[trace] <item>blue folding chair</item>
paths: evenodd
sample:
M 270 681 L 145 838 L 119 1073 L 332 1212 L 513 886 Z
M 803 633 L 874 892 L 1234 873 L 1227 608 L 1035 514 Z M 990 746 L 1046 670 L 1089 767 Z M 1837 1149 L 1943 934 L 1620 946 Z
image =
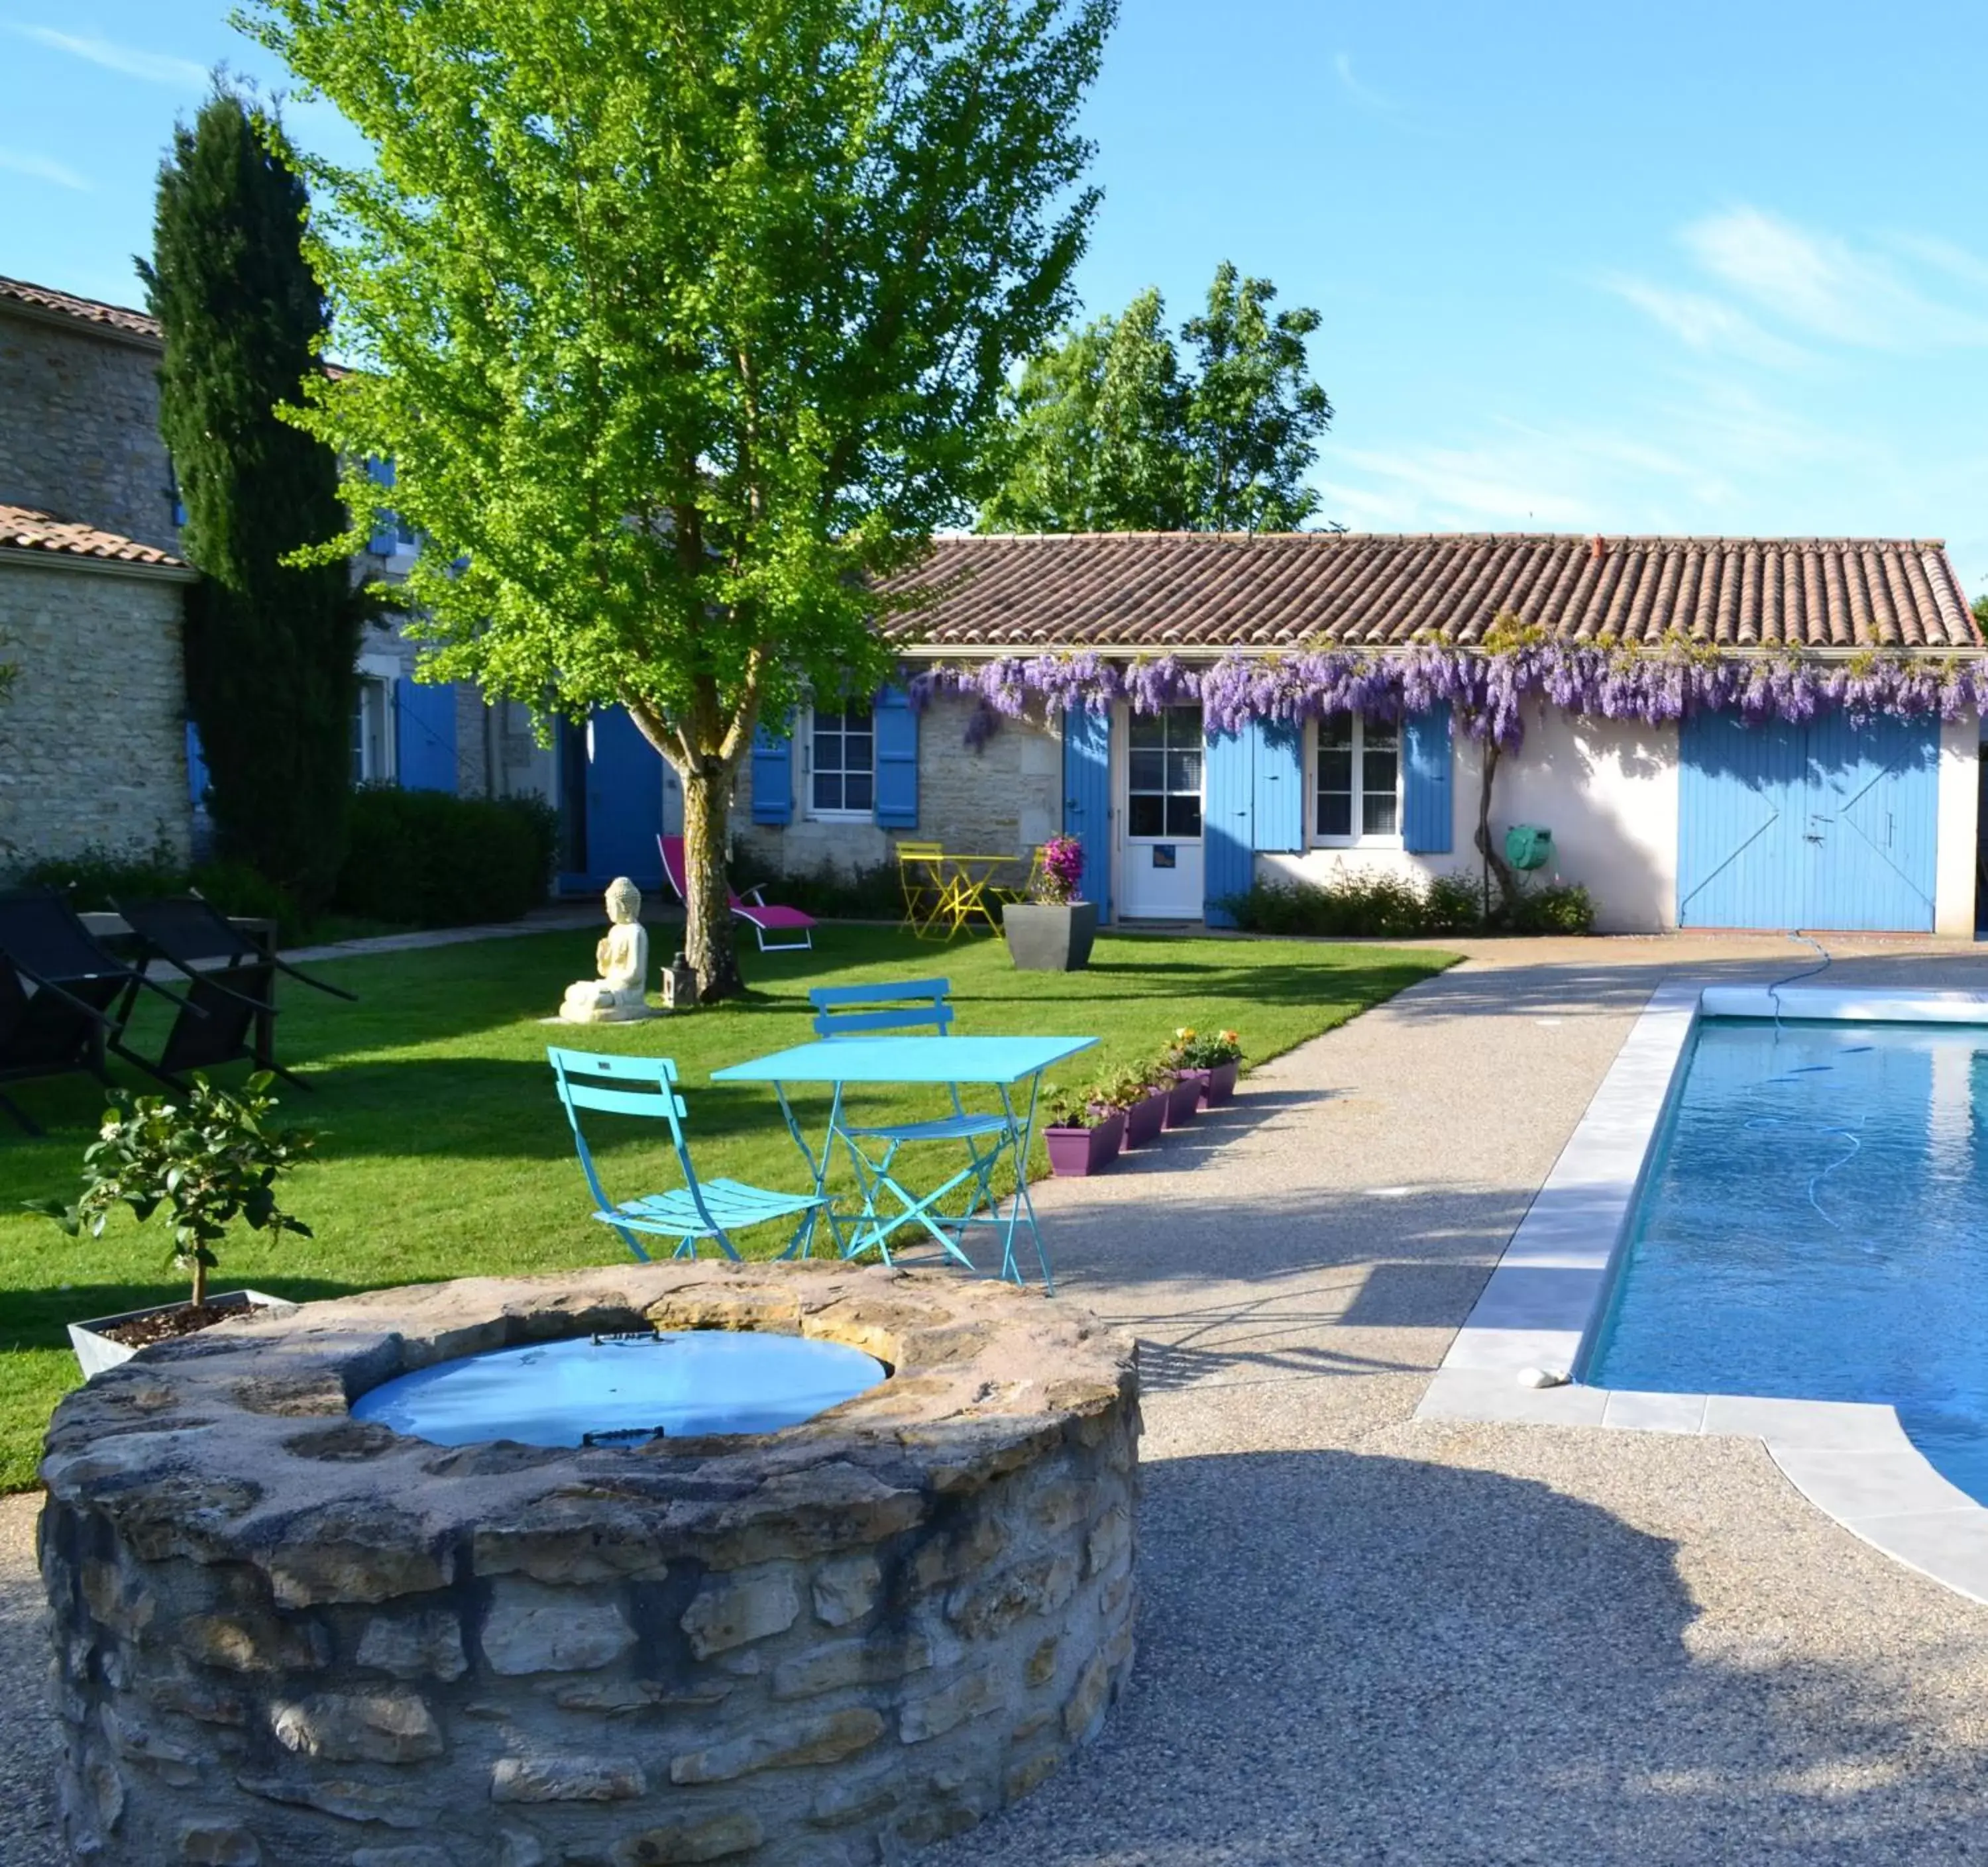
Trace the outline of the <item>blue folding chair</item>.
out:
M 796 1195 L 769 1191 L 726 1178 L 701 1182 L 694 1169 L 681 1125 L 687 1110 L 675 1089 L 676 1069 L 671 1059 L 593 1054 L 549 1047 L 547 1052 L 585 1177 L 597 1205 L 593 1217 L 614 1228 L 637 1261 L 651 1259 L 634 1234 L 640 1233 L 677 1238 L 674 1257 L 695 1257 L 698 1241 L 709 1237 L 735 1261 L 741 1257 L 729 1236 L 734 1231 L 796 1216 L 800 1221 L 783 1257 L 800 1251 L 827 1200 L 815 1194 Z M 685 1183 L 681 1188 L 616 1204 L 610 1203 L 583 1132 L 578 1112 L 582 1109 L 665 1120 Z M 840 1246 L 840 1234 L 832 1210 L 826 1214 Z
M 921 1226 L 948 1251 L 958 1254 L 958 1243 L 942 1229 L 948 1223 L 959 1229 L 982 1207 L 996 1210 L 990 1176 L 1000 1156 L 999 1148 L 982 1152 L 982 1140 L 1009 1133 L 1009 1119 L 1002 1112 L 974 1113 L 965 1110 L 957 1085 L 948 1085 L 952 1114 L 923 1121 L 860 1125 L 841 1120 L 838 1125 L 864 1194 L 864 1210 L 876 1219 L 876 1193 L 888 1190 L 903 1208 L 893 1221 L 872 1223 L 868 1235 L 850 1248 L 853 1254 L 874 1246 L 887 1264 L 891 1261 L 888 1234 L 910 1222 Z M 948 978 L 928 979 L 810 989 L 814 1035 L 826 1040 L 910 1031 L 927 1031 L 944 1038 L 954 1020 Z M 905 1145 L 933 1142 L 965 1142 L 970 1160 L 962 1177 L 973 1183 L 965 1214 L 954 1217 L 933 1214 L 934 1196 L 919 1197 L 900 1184 L 892 1171 L 898 1154 Z M 857 1146 L 858 1139 L 881 1143 L 881 1151 L 873 1156 Z

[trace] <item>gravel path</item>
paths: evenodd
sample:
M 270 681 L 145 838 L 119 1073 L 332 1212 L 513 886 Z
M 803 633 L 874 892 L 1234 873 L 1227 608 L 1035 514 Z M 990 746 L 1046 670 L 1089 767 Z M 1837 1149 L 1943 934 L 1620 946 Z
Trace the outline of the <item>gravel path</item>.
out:
M 1140 1334 L 1147 1393 L 1141 1654 L 1132 1689 L 1098 1744 L 1016 1809 L 927 1857 L 932 1867 L 1497 1867 L 1497 1864 L 1932 1863 L 1988 1860 L 1988 1614 L 1872 1552 L 1802 1501 L 1753 1441 L 1410 1422 L 1422 1387 L 1647 996 L 1665 971 L 1733 979 L 1782 977 L 1802 963 L 1782 942 L 1616 940 L 1501 946 L 1256 1073 L 1239 1103 L 1099 1180 L 1042 1188 L 1063 1291 Z M 47 1745 L 28 1501 L 0 1504 L 0 1864 L 40 1867 L 61 1859 L 47 1835 Z M 1968 950 L 1885 947 L 1843 959 L 1830 983 L 1982 984 L 1988 972 Z

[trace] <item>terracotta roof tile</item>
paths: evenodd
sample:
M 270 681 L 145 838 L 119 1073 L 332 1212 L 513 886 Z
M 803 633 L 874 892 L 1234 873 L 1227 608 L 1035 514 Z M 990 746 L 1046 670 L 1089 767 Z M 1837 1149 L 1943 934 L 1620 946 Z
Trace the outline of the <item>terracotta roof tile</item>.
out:
M 1260 535 L 1127 534 L 942 538 L 926 562 L 884 582 L 891 592 L 948 586 L 935 603 L 902 626 L 928 652 L 1028 652 L 1066 648 L 1212 653 L 1287 649 L 1314 640 L 1378 647 L 1423 639 L 1476 642 L 1502 609 L 1567 640 L 1655 642 L 1673 631 L 1692 642 L 1739 651 L 1795 645 L 1810 649 L 1980 650 L 1985 643 L 1941 542 L 1932 540 L 1616 537 L 1597 542 L 1587 537 L 1486 534 L 1413 535 L 1313 533 Z
M 0 550 L 32 551 L 191 573 L 183 561 L 161 549 L 83 525 L 63 522 L 46 511 L 0 504 Z
M 157 319 L 142 311 L 90 299 L 27 282 L 0 276 L 0 300 L 10 300 L 39 311 L 66 316 L 126 336 L 144 339 L 156 345 L 161 341 L 161 329 Z

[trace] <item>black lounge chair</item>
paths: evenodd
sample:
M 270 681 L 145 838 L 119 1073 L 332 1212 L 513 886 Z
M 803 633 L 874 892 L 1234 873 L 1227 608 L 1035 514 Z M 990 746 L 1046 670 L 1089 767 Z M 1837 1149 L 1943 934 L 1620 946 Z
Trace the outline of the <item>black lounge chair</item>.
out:
M 113 903 L 134 936 L 140 966 L 155 960 L 171 967 L 188 980 L 187 1004 L 173 1025 L 154 1072 L 174 1080 L 184 1072 L 245 1058 L 303 1088 L 312 1086 L 277 1063 L 274 1052 L 276 976 L 279 971 L 334 997 L 355 1002 L 357 995 L 301 971 L 254 940 L 198 894 L 130 903 Z
M 187 1014 L 188 1003 L 102 947 L 64 898 L 50 890 L 34 889 L 0 892 L 0 1081 L 8 1082 L 84 1071 L 112 1087 L 105 1063 L 106 1048 L 169 1082 L 153 1065 L 127 1048 L 121 1041 L 130 1008 L 140 989 L 154 991 Z M 29 1133 L 42 1132 L 12 1101 L 0 1096 L 0 1105 Z

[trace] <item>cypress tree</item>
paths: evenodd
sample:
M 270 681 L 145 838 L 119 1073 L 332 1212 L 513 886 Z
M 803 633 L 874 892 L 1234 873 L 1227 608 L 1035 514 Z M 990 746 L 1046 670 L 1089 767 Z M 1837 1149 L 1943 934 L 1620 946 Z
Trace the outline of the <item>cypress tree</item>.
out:
M 259 108 L 219 88 L 189 126 L 180 123 L 158 178 L 153 262 L 139 266 L 164 337 L 160 420 L 185 507 L 183 552 L 203 576 L 188 594 L 184 648 L 189 702 L 211 778 L 209 804 L 223 854 L 248 863 L 312 909 L 328 900 L 344 853 L 357 650 L 365 609 L 344 561 L 296 567 L 284 562 L 291 552 L 336 538 L 347 527 L 335 456 L 323 442 L 279 418 L 278 407 L 301 403 L 305 380 L 323 370 L 317 349 L 329 323 L 326 299 L 302 252 L 308 197 L 302 181 L 282 163 Z

